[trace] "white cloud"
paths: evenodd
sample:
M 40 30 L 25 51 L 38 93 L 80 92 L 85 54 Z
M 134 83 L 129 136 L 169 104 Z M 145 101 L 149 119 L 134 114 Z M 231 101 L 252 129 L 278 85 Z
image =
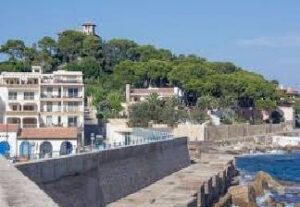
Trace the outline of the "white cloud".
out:
M 300 35 L 286 35 L 288 36 L 274 37 L 260 37 L 249 39 L 243 39 L 236 41 L 237 45 L 242 46 L 264 47 L 280 48 L 285 47 L 300 47 Z

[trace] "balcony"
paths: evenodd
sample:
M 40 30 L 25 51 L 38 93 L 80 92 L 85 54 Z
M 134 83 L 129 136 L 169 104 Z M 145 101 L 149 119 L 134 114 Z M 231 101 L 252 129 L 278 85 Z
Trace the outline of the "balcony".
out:
M 9 84 L 5 83 L 1 85 L 4 86 L 8 88 L 19 89 L 25 89 L 27 88 L 34 89 L 38 90 L 39 88 L 39 84 L 20 84 L 14 83 L 16 84 Z
M 23 124 L 23 128 L 37 128 L 37 124 Z
M 30 116 L 35 116 L 39 114 L 39 112 L 37 111 L 6 111 L 6 115 L 10 115 L 17 116 L 21 115 L 25 116 L 23 115 L 27 116 L 25 115 Z
M 61 95 L 57 95 L 44 93 L 41 93 L 41 96 L 39 97 L 44 98 L 61 98 Z
M 13 95 L 15 96 L 9 96 L 8 99 L 9 101 L 13 101 L 17 100 L 17 95 Z
M 62 122 L 61 124 L 48 124 L 42 123 L 41 122 L 40 127 L 44 128 L 53 127 L 55 128 L 56 127 L 60 128 L 63 127 L 63 126 Z
M 27 100 L 25 101 L 30 100 L 34 100 L 34 95 L 29 95 L 31 96 L 24 96 L 24 100 Z
M 80 79 L 42 79 L 41 82 L 41 84 L 48 85 L 46 84 L 51 84 L 49 85 L 54 84 L 83 84 L 82 80 Z
M 30 118 L 26 117 L 28 118 L 23 118 L 23 128 L 37 128 L 37 119 L 35 118 Z

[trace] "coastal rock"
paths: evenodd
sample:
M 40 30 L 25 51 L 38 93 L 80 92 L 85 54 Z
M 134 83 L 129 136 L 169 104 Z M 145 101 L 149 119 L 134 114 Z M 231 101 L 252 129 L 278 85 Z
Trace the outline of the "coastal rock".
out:
M 232 203 L 234 206 L 245 207 L 257 207 L 256 202 L 256 195 L 253 187 L 249 185 L 240 185 L 238 186 L 233 186 L 229 188 L 228 193 L 231 195 Z
M 266 189 L 275 188 L 280 189 L 282 186 L 274 179 L 269 174 L 262 171 L 261 171 L 257 173 L 255 179 L 251 184 L 250 182 L 250 186 L 252 186 L 255 192 L 256 196 L 257 196 L 261 195 L 264 191 Z

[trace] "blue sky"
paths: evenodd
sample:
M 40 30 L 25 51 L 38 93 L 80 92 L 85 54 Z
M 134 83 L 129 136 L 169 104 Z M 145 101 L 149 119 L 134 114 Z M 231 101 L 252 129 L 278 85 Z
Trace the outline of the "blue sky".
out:
M 2 0 L 0 4 L 1 8 L 0 17 L 0 44 L 4 43 L 8 38 L 16 38 L 24 40 L 28 44 L 35 42 L 41 37 L 47 35 L 56 37 L 56 33 L 65 29 L 76 29 L 85 21 L 90 20 L 98 25 L 97 30 L 98 34 L 107 40 L 113 38 L 127 38 L 142 43 L 153 44 L 159 47 L 170 49 L 176 53 L 194 53 L 215 61 L 231 61 L 244 68 L 258 72 L 264 75 L 269 79 L 277 79 L 284 84 L 300 88 L 300 77 L 299 73 L 300 61 L 300 0 L 250 0 L 246 1 L 238 0 L 190 0 L 186 1 L 180 0 L 91 0 L 28 0 L 24 1 L 16 0 Z

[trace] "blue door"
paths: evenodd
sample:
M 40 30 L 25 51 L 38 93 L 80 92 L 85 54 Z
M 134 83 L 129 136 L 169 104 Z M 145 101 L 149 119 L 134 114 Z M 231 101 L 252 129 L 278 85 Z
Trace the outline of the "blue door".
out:
M 60 155 L 64 155 L 71 154 L 73 150 L 73 147 L 71 143 L 67 141 L 65 141 L 61 144 L 60 151 Z
M 27 141 L 23 141 L 20 146 L 20 155 L 21 157 L 25 157 L 30 158 L 31 150 L 31 146 L 29 142 Z
M 4 141 L 0 142 L 0 155 L 9 155 L 10 150 L 10 146 L 8 142 L 7 141 Z

